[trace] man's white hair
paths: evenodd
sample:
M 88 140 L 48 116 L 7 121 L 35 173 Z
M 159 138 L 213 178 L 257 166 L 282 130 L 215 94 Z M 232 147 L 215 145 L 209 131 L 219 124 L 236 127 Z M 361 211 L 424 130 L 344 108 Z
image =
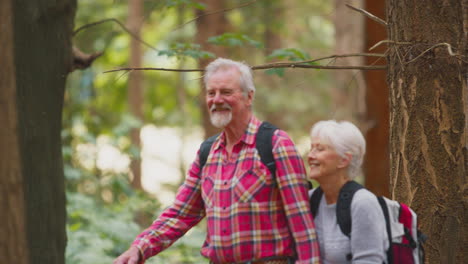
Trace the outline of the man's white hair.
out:
M 363 135 L 359 129 L 353 124 L 347 121 L 342 121 L 338 122 L 334 120 L 329 120 L 325 121 L 320 121 L 313 125 L 311 129 L 310 136 L 324 141 L 330 145 L 341 157 L 345 157 L 345 153 L 349 153 L 352 157 L 348 169 L 348 176 L 353 180 L 361 171 L 361 167 L 366 149 L 366 143 Z
M 237 69 L 240 73 L 239 82 L 241 88 L 245 96 L 247 96 L 248 92 L 251 91 L 255 92 L 255 87 L 253 82 L 252 71 L 250 67 L 246 64 L 241 62 L 234 61 L 229 59 L 221 58 L 217 58 L 217 59 L 208 64 L 205 69 L 204 80 L 205 87 L 213 74 L 220 70 L 225 70 L 233 68 Z

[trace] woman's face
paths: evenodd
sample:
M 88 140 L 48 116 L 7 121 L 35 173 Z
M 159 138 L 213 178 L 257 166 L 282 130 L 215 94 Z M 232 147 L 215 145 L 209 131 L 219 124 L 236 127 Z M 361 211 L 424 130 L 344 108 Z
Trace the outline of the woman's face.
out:
M 343 158 L 338 154 L 332 146 L 325 141 L 315 137 L 311 137 L 311 148 L 307 156 L 308 164 L 310 168 L 310 172 L 309 177 L 320 182 L 320 180 L 327 176 L 335 174 L 342 166 L 342 162 Z

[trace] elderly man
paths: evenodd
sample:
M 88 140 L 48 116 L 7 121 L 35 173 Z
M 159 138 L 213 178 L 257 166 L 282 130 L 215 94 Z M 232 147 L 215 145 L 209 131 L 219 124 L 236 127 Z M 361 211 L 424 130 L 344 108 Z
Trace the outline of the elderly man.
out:
M 290 138 L 284 131 L 277 129 L 271 138 L 276 175 L 272 175 L 269 170 L 262 162 L 256 146 L 256 135 L 262 123 L 251 113 L 255 90 L 250 67 L 242 63 L 226 59 L 219 58 L 209 64 L 205 70 L 206 102 L 213 125 L 224 130 L 212 142 L 206 161 L 200 162 L 200 154 L 193 162 L 183 185 L 179 188 L 174 204 L 163 212 L 156 221 L 136 238 L 130 248 L 115 260 L 113 264 L 127 264 L 140 263 L 168 247 L 204 217 L 207 217 L 207 236 L 200 253 L 212 263 L 283 264 L 290 263 L 319 263 L 319 249 L 314 224 L 309 208 L 305 168 L 303 162 Z

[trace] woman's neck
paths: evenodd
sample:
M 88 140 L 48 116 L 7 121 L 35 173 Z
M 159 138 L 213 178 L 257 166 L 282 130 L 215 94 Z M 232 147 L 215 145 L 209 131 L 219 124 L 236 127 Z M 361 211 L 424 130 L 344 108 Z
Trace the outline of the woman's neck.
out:
M 336 203 L 338 199 L 339 193 L 344 184 L 350 180 L 346 173 L 339 173 L 336 175 L 328 177 L 329 180 L 325 181 L 320 181 L 320 186 L 323 191 L 327 204 L 334 204 Z

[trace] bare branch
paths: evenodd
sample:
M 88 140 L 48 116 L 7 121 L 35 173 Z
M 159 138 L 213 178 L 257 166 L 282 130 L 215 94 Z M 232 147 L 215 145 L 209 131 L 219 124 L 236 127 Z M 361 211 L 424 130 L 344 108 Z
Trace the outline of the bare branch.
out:
M 405 64 L 408 64 L 418 59 L 426 53 L 431 50 L 437 47 L 442 46 L 446 46 L 447 48 L 447 50 L 450 56 L 461 56 L 458 54 L 454 53 L 450 44 L 446 43 L 438 43 L 427 49 L 420 54 L 418 56 L 411 60 L 406 62 Z
M 73 32 L 73 36 L 78 35 L 76 34 L 83 30 L 103 23 L 109 22 L 113 22 L 117 23 L 120 27 L 130 35 L 137 40 L 142 43 L 149 48 L 153 50 L 158 51 L 157 49 L 140 38 L 132 32 L 126 27 L 125 27 L 123 23 L 122 23 L 118 20 L 114 18 L 108 18 L 110 19 L 106 19 L 92 23 L 84 25 L 80 27 Z
M 219 13 L 226 12 L 237 9 L 245 7 L 250 5 L 254 3 L 259 0 L 253 0 L 253 1 L 245 3 L 235 7 L 226 9 L 218 10 L 211 12 L 203 14 L 192 19 L 178 26 L 171 31 L 175 31 L 192 22 L 197 20 L 202 17 Z
M 293 62 L 278 62 L 255 66 L 251 66 L 252 70 L 266 69 L 275 68 L 304 68 L 327 69 L 348 69 L 371 70 L 382 70 L 386 69 L 386 65 L 380 66 L 332 66 L 314 65 L 304 64 L 309 63 L 327 59 L 349 57 L 361 56 L 376 57 L 385 57 L 385 54 L 377 53 L 353 53 L 350 54 L 333 55 L 312 60 Z M 104 71 L 106 73 L 121 71 L 144 70 L 168 71 L 181 72 L 203 72 L 205 69 L 181 69 L 159 68 L 147 67 L 139 68 L 135 68 L 125 67 L 112 70 Z
M 398 42 L 390 40 L 384 40 L 380 41 L 370 48 L 369 47 L 369 51 L 370 51 L 385 43 L 390 43 L 400 45 L 410 45 L 414 43 L 410 42 Z
M 371 19 L 385 26 L 389 25 L 387 23 L 387 22 L 380 18 L 372 14 L 367 11 L 363 10 L 364 9 L 354 7 L 348 4 L 346 4 L 346 6 L 365 15 Z
M 385 57 L 385 54 L 377 53 L 353 53 L 351 54 L 333 55 L 312 60 L 293 62 L 278 62 L 267 64 L 250 67 L 254 70 L 262 69 L 279 68 L 304 68 L 327 69 L 349 69 L 372 70 L 382 70 L 386 69 L 386 66 L 329 66 L 315 65 L 303 64 L 305 63 L 309 63 L 327 59 L 349 57 L 361 56 L 378 57 Z M 203 72 L 205 69 L 181 69 L 159 68 L 147 67 L 139 68 L 135 68 L 125 67 L 112 70 L 105 71 L 102 73 L 107 73 L 121 71 L 144 70 L 168 71 L 181 72 Z
M 343 70 L 349 70 L 353 69 L 362 70 L 384 70 L 388 68 L 385 65 L 381 66 L 333 66 L 313 65 L 309 65 L 290 63 L 289 64 L 283 63 L 273 64 L 261 65 L 250 67 L 254 70 L 268 69 L 277 68 L 303 68 L 320 69 Z M 182 72 L 204 72 L 204 69 L 182 69 L 160 68 L 150 68 L 152 67 L 134 68 L 127 67 L 125 68 L 120 68 L 112 70 L 105 71 L 102 73 L 106 73 L 122 71 L 145 70 L 165 71 Z
M 387 66 L 383 65 L 384 66 L 334 66 L 314 65 L 300 64 L 292 63 L 286 64 L 288 63 L 281 63 L 277 64 L 271 64 L 255 66 L 252 67 L 252 70 L 266 69 L 277 68 L 303 68 L 322 69 L 343 70 L 349 70 L 353 69 L 364 70 L 383 70 L 387 69 Z
M 350 57 L 357 57 L 361 56 L 366 57 L 385 57 L 385 54 L 379 53 L 352 53 L 350 54 L 344 54 L 332 55 L 315 59 L 311 60 L 301 61 L 294 62 L 295 64 L 299 64 L 315 62 L 328 59 L 332 59 Z M 284 63 L 289 64 L 292 62 L 276 62 L 272 64 Z
M 73 59 L 73 63 L 71 67 L 70 72 L 72 72 L 77 69 L 84 69 L 89 67 L 94 61 L 96 59 L 101 56 L 104 52 L 96 52 L 91 54 L 87 54 L 78 49 L 77 47 L 73 46 L 72 49 Z
M 144 70 L 164 71 L 183 72 L 202 72 L 205 70 L 201 69 L 195 69 L 197 68 L 191 69 L 178 69 L 162 68 L 144 67 L 139 68 L 123 67 L 124 68 L 119 68 L 112 70 L 105 71 L 102 73 L 108 73 L 112 72 L 125 71 Z

